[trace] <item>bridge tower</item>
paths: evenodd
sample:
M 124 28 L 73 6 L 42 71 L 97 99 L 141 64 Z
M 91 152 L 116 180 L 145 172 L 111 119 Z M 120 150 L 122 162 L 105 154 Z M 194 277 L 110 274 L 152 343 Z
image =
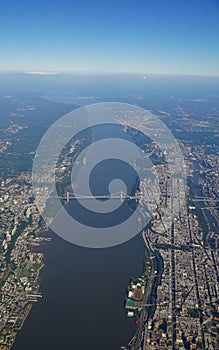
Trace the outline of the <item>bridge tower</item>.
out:
M 66 197 L 68 203 L 69 201 L 69 193 L 68 190 L 66 196 L 67 194 L 67 199 Z
M 120 191 L 120 200 L 123 201 L 123 193 L 124 192 Z

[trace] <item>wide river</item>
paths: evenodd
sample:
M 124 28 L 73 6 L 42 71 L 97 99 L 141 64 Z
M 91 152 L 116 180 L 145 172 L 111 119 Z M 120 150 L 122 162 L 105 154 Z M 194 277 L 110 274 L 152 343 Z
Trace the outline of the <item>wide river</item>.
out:
M 98 249 L 92 249 L 80 247 L 65 241 L 51 232 L 46 234 L 52 237 L 52 241 L 42 244 L 38 251 L 44 251 L 44 258 L 45 266 L 41 272 L 40 290 L 44 297 L 34 305 L 22 329 L 18 334 L 12 350 L 65 350 L 69 349 L 78 350 L 119 350 L 122 345 L 126 345 L 135 333 L 136 328 L 134 319 L 129 319 L 124 304 L 128 284 L 131 277 L 141 275 L 143 271 L 144 253 L 144 244 L 140 235 L 121 245 L 110 248 Z
M 69 243 L 54 235 L 52 241 L 44 245 L 41 250 L 45 253 L 45 266 L 41 273 L 41 291 L 44 297 L 34 305 L 22 329 L 18 334 L 13 350 L 55 350 L 66 349 L 117 350 L 122 345 L 127 344 L 133 335 L 136 327 L 133 319 L 127 319 L 124 300 L 130 276 L 139 276 L 143 270 L 144 246 L 141 237 L 137 236 L 125 244 L 111 248 L 101 249 L 92 249 L 79 247 Z

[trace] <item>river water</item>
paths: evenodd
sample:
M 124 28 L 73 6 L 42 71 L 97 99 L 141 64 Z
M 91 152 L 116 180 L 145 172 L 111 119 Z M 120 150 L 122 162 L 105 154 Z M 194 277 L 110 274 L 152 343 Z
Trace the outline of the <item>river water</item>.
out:
M 143 270 L 144 246 L 141 237 L 137 236 L 125 244 L 111 248 L 101 249 L 93 249 L 78 247 L 63 240 L 53 234 L 53 240 L 41 248 L 45 254 L 45 266 L 41 273 L 41 291 L 44 298 L 34 305 L 22 329 L 18 334 L 13 350 L 33 350 L 38 349 L 47 350 L 66 349 L 117 350 L 122 345 L 128 343 L 135 331 L 135 324 L 134 319 L 128 319 L 124 305 L 124 298 L 130 277 L 140 275 Z
M 92 249 L 80 247 L 63 240 L 50 231 L 46 235 L 52 237 L 52 241 L 39 246 L 39 251 L 43 251 L 45 255 L 45 266 L 41 272 L 41 283 L 40 290 L 44 297 L 34 305 L 22 329 L 18 334 L 12 350 L 65 350 L 70 349 L 79 350 L 119 350 L 121 346 L 127 344 L 134 335 L 136 328 L 134 319 L 128 319 L 124 303 L 127 287 L 132 276 L 139 276 L 143 273 L 144 251 L 144 244 L 140 235 L 121 245 L 109 248 L 99 249 Z M 68 203 L 69 211 L 77 210 L 72 203 Z M 106 179 L 109 169 L 106 168 L 102 178 Z M 100 181 L 98 184 L 100 192 Z
M 204 215 L 208 222 L 208 225 L 211 231 L 217 233 L 215 234 L 219 234 L 219 230 L 217 222 L 215 218 L 211 213 L 209 209 L 206 208 L 206 205 L 204 201 L 199 201 L 199 206 L 203 208 L 205 208 L 204 213 Z M 200 167 L 199 165 L 196 161 L 194 164 L 195 166 L 195 170 L 193 175 L 193 179 L 194 185 L 195 195 L 198 197 L 202 197 L 204 196 L 202 188 L 200 184 L 199 183 L 200 173 L 199 175 Z

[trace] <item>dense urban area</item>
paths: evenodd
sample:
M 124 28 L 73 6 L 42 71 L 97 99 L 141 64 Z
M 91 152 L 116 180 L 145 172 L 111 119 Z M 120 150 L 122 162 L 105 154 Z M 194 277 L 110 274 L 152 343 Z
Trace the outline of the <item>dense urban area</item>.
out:
M 173 179 L 167 176 L 166 164 L 158 161 L 155 168 L 159 177 L 160 201 L 154 206 L 157 194 L 151 178 L 141 184 L 142 200 L 150 198 L 149 207 L 153 213 L 152 221 L 141 234 L 145 244 L 144 272 L 142 276 L 134 276 L 127 284 L 127 295 L 124 290 L 125 306 L 124 312 L 136 323 L 136 333 L 129 344 L 121 345 L 121 349 L 142 350 L 173 349 L 189 349 L 218 350 L 219 338 L 219 219 L 219 172 L 219 161 L 218 128 L 215 121 L 219 111 L 215 110 L 212 114 L 208 114 L 199 120 L 196 116 L 201 108 L 202 100 L 193 101 L 190 113 L 180 98 L 177 102 L 177 108 L 174 112 L 158 110 L 157 114 L 170 128 L 178 130 L 174 136 L 179 140 L 179 145 L 185 161 L 187 175 L 185 203 L 175 203 L 178 197 L 176 193 L 183 191 L 183 184 L 180 175 L 173 184 Z M 44 265 L 43 254 L 38 250 L 42 241 L 49 241 L 41 233 L 47 229 L 35 204 L 31 186 L 32 176 L 30 169 L 20 169 L 14 158 L 17 170 L 13 172 L 13 159 L 8 156 L 14 152 L 21 133 L 28 127 L 19 115 L 27 116 L 38 107 L 34 104 L 28 104 L 11 96 L 3 96 L 0 102 L 8 100 L 10 104 L 7 113 L 12 119 L 1 135 L 0 144 L 1 159 L 10 165 L 7 173 L 7 164 L 1 168 L 0 195 L 0 220 L 1 224 L 0 239 L 0 283 L 1 287 L 0 304 L 0 350 L 10 350 L 18 333 L 28 316 L 30 310 L 39 299 L 43 297 L 40 290 L 40 272 Z M 57 183 L 65 183 L 71 164 L 69 153 L 62 157 L 57 167 Z M 158 158 L 164 155 L 153 141 L 145 152 Z M 164 220 L 163 215 L 170 199 L 169 207 L 180 205 L 179 215 L 170 210 Z M 191 138 L 194 129 L 198 135 L 209 133 L 211 139 L 206 135 L 205 142 Z M 70 149 L 72 154 L 79 149 L 82 140 L 75 140 Z M 27 153 L 31 160 L 35 152 L 28 149 Z M 134 129 L 136 121 L 134 116 L 131 125 Z M 63 195 L 63 187 L 59 191 Z M 175 112 L 178 117 L 174 119 Z

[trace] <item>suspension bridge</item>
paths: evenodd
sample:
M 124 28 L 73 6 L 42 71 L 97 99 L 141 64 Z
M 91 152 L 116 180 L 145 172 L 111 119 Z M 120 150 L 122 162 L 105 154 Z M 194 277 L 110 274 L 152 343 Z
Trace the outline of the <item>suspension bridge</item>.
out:
M 67 191 L 64 200 L 65 198 L 68 203 L 70 200 L 79 199 L 118 199 L 122 201 L 126 199 L 132 199 L 139 200 L 141 197 L 142 193 L 139 192 L 134 195 L 129 195 L 125 193 L 122 191 L 110 194 L 91 196 L 93 195 L 83 195 L 71 193 Z
M 194 202 L 217 202 L 218 200 L 219 199 L 208 197 L 191 197 Z

